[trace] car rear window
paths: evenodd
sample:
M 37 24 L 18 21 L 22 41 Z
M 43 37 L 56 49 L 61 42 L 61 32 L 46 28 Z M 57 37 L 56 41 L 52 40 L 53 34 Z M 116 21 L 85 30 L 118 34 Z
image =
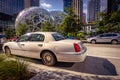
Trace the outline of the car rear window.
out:
M 65 39 L 65 37 L 59 34 L 52 34 L 52 35 L 56 41 L 63 40 Z

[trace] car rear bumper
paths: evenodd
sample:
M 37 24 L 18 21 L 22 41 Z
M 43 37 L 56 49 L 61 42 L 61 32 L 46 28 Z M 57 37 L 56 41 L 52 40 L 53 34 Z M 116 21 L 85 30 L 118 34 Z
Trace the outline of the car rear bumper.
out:
M 85 46 L 84 50 L 83 50 L 79 53 L 71 53 L 71 51 L 68 55 L 68 53 L 60 53 L 57 55 L 57 59 L 58 61 L 67 62 L 83 62 L 84 61 L 86 57 L 86 53 L 85 53 L 87 49 Z

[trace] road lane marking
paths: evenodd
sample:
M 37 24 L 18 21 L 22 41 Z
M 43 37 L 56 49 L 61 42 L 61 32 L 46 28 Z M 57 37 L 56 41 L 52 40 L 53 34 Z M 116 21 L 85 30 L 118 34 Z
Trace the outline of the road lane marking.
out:
M 105 58 L 116 59 L 120 59 L 119 57 L 115 57 L 107 56 L 101 56 L 95 55 L 87 54 L 87 56 L 91 56 L 96 57 Z

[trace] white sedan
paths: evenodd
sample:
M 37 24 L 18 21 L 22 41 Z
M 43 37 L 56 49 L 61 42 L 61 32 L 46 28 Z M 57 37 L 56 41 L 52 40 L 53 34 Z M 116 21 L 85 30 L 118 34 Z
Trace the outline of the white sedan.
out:
M 32 33 L 28 33 L 21 36 L 17 41 L 9 42 L 8 42 L 3 45 L 3 50 L 7 56 L 14 55 L 24 56 L 33 58 L 42 59 L 43 64 L 50 66 L 54 65 L 57 61 L 68 62 L 81 62 L 85 60 L 86 56 L 86 48 L 82 43 L 81 41 L 77 40 L 66 39 L 61 35 L 56 32 L 30 32 Z

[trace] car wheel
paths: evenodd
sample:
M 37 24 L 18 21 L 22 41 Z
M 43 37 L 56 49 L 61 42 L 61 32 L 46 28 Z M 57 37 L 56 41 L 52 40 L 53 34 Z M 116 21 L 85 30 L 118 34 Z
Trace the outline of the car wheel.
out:
M 7 56 L 11 56 L 11 52 L 9 48 L 7 47 L 5 47 L 5 55 Z
M 117 44 L 119 42 L 116 40 L 112 40 L 111 43 L 113 44 Z
M 91 43 L 94 44 L 97 42 L 95 40 L 91 40 Z
M 42 56 L 42 60 L 43 64 L 48 65 L 46 66 L 51 66 L 55 64 L 56 62 L 56 58 L 54 54 L 48 51 L 44 51 L 46 52 L 43 52 Z

